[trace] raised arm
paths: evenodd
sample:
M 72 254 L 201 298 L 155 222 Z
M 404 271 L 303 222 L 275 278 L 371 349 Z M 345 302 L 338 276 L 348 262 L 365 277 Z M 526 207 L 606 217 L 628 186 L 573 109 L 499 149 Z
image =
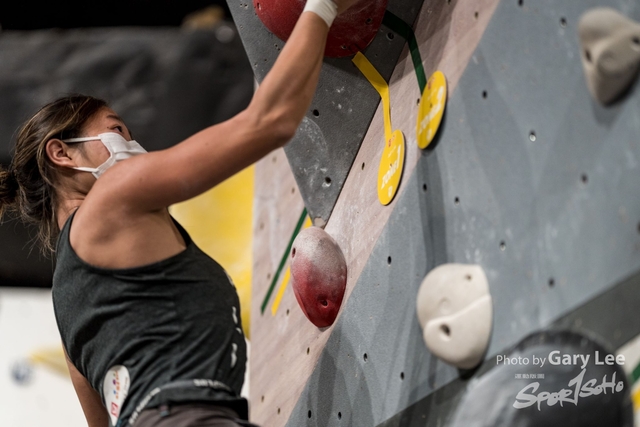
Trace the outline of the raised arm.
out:
M 132 209 L 146 211 L 162 208 L 198 195 L 228 178 L 290 140 L 308 109 L 316 88 L 329 28 L 326 22 L 313 12 L 305 12 L 300 17 L 290 37 L 271 70 L 260 85 L 247 109 L 228 121 L 206 128 L 173 147 L 133 158 L 114 166 L 97 182 L 92 192 L 113 193 L 112 199 Z M 347 6 L 345 2 L 338 6 Z

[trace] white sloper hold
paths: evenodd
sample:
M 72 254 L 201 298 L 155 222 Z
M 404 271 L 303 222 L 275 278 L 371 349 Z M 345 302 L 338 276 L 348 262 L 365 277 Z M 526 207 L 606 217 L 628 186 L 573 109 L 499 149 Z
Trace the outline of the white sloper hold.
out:
M 640 68 L 640 24 L 628 18 L 612 8 L 601 7 L 588 10 L 582 15 L 578 24 L 578 30 L 582 52 L 581 57 L 588 88 L 594 98 L 603 104 L 609 104 L 617 100 L 630 86 L 636 77 Z
M 480 265 L 451 263 L 441 265 L 430 271 L 424 279 L 419 289 L 417 299 L 417 313 L 420 324 L 423 329 L 423 338 L 430 352 L 445 362 L 461 369 L 471 369 L 478 365 L 483 359 L 492 330 L 492 301 L 486 276 Z

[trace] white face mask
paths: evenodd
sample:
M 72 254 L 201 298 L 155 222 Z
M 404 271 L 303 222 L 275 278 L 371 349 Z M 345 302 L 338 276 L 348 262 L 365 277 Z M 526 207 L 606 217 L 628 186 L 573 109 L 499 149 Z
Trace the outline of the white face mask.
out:
M 82 167 L 74 167 L 73 169 L 92 173 L 97 179 L 109 168 L 118 162 L 140 154 L 147 153 L 147 151 L 134 140 L 128 141 L 118 133 L 112 132 L 107 133 L 102 133 L 97 136 L 66 139 L 61 141 L 68 143 L 76 143 L 96 140 L 100 140 L 105 146 L 110 153 L 110 157 L 102 164 L 96 168 Z

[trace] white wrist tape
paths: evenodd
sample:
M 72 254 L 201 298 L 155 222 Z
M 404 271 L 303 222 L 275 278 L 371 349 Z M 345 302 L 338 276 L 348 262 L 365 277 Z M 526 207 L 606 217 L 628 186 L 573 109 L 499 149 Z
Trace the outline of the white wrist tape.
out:
M 307 0 L 306 4 L 304 8 L 303 13 L 308 11 L 316 14 L 322 18 L 326 22 L 329 27 L 331 27 L 332 23 L 337 15 L 337 5 L 331 0 Z

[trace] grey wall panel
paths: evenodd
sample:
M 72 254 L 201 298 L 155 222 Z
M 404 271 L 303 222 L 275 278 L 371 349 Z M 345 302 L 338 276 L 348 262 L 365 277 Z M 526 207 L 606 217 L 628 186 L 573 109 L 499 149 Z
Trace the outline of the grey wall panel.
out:
M 506 0 L 502 1 L 448 104 L 437 146 L 423 153 L 413 174 L 402 181 L 405 188 L 363 272 L 343 310 L 315 370 L 287 425 L 368 425 L 378 424 L 458 377 L 458 371 L 431 356 L 423 342 L 415 311 L 415 299 L 422 277 L 435 266 L 447 262 L 480 263 L 487 275 L 494 304 L 494 323 L 488 357 L 505 350 L 531 332 L 547 326 L 640 270 L 640 92 L 635 88 L 618 104 L 605 109 L 590 98 L 582 72 L 576 28 L 580 14 L 588 8 L 608 3 L 638 20 L 640 4 L 630 1 L 536 0 Z M 441 400 L 432 405 L 446 408 Z M 607 316 L 623 315 L 612 310 Z M 437 413 L 430 425 L 437 425 Z
M 320 224 L 327 222 L 380 100 L 379 95 L 351 61 L 352 56 L 343 58 L 325 58 L 315 96 L 303 122 L 292 141 L 284 148 L 310 217 Z M 241 36 L 257 80 L 261 81 L 272 67 L 284 43 L 264 26 L 258 17 L 250 0 L 228 0 L 228 4 Z M 388 81 L 404 46 L 405 40 L 383 25 L 371 43 L 363 52 L 383 77 Z M 386 8 L 409 24 L 414 22 L 422 5 L 422 0 L 391 1 Z

